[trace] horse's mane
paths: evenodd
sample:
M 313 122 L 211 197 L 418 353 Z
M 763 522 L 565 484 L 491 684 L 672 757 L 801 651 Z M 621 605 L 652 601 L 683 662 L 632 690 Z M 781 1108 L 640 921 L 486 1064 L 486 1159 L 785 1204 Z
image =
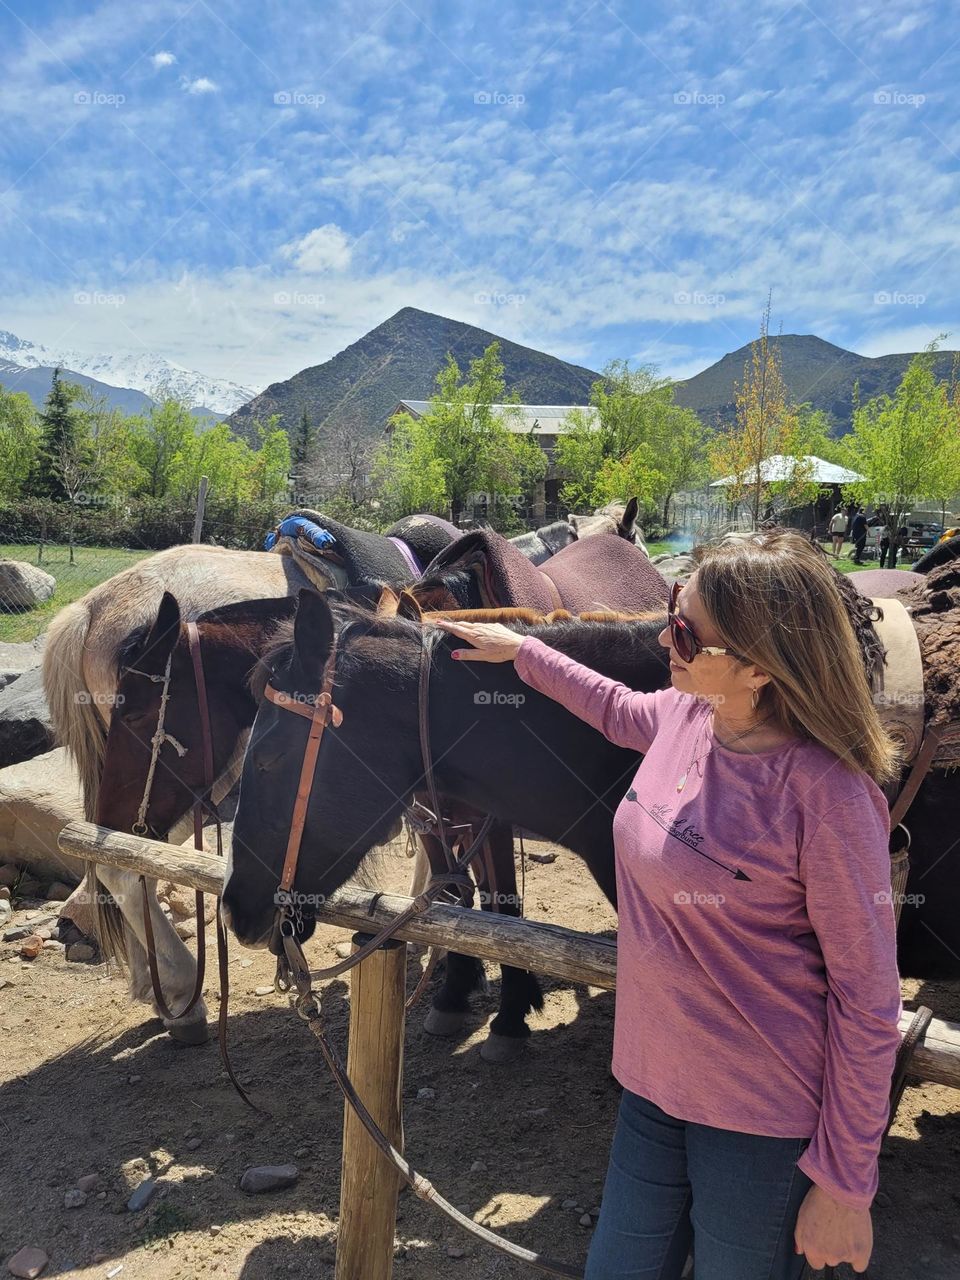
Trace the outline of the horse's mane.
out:
M 943 723 L 960 719 L 960 680 L 958 676 L 958 654 L 960 650 L 960 560 L 952 560 L 931 570 L 923 583 L 913 584 L 899 596 L 909 609 L 921 649 L 926 707 L 930 723 Z
M 423 614 L 424 623 L 440 617 L 478 622 L 500 622 L 511 625 L 522 634 L 542 634 L 542 638 L 560 642 L 559 647 L 565 648 L 564 641 L 573 638 L 578 660 L 590 665 L 591 660 L 600 661 L 616 643 L 618 654 L 627 662 L 649 658 L 652 642 L 663 628 L 666 613 L 661 611 L 634 613 L 599 611 L 574 615 L 560 609 L 545 615 L 526 608 L 494 608 L 481 610 L 446 610 Z M 354 621 L 361 623 L 366 634 L 382 639 L 415 641 L 419 649 L 423 636 L 423 625 L 419 619 L 373 614 L 355 604 L 336 602 L 334 611 L 339 624 Z M 248 686 L 254 698 L 261 699 L 272 671 L 288 665 L 293 655 L 294 623 L 293 619 L 280 622 L 273 639 L 248 677 Z M 348 647 L 343 657 L 349 671 L 350 652 Z M 384 662 L 392 660 L 384 652 Z

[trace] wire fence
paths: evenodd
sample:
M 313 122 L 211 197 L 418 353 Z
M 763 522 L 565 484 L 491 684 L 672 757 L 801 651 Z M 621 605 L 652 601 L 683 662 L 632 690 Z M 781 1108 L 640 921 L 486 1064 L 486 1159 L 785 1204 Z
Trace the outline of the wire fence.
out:
M 127 530 L 127 537 L 110 546 L 95 531 L 75 530 L 72 542 L 67 528 L 54 523 L 17 529 L 0 517 L 0 643 L 33 642 L 45 630 L 54 614 L 101 583 L 162 548 L 191 542 L 195 513 L 191 507 Z M 234 548 L 262 550 L 264 537 L 276 522 L 270 513 L 252 513 L 242 525 L 233 517 L 221 518 L 214 512 L 204 519 L 201 542 Z

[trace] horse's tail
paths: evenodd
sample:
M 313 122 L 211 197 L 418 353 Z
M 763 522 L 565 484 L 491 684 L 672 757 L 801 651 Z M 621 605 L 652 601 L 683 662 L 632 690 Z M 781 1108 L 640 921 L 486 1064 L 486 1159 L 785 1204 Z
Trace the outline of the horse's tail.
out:
M 57 740 L 66 748 L 74 763 L 80 778 L 85 816 L 89 822 L 95 819 L 107 732 L 85 679 L 83 661 L 90 619 L 87 603 L 81 600 L 65 607 L 55 616 L 48 628 L 42 666 L 44 690 Z M 125 959 L 126 951 L 121 912 L 97 879 L 96 864 L 87 863 L 86 890 L 95 908 L 97 935 L 102 955 Z

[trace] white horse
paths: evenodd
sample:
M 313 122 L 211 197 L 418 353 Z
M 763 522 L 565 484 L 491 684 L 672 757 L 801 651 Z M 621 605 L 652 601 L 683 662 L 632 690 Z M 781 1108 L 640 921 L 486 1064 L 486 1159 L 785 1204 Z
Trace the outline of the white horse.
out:
M 97 587 L 59 612 L 49 627 L 43 661 L 44 687 L 57 737 L 73 758 L 80 776 L 85 816 L 94 821 L 110 715 L 120 675 L 119 658 L 132 634 L 154 622 L 164 590 L 170 590 L 178 599 L 184 619 L 193 619 L 210 609 L 246 600 L 292 595 L 308 584 L 292 558 L 269 553 L 230 550 L 210 545 L 191 545 L 172 548 L 147 557 Z M 101 865 L 87 877 L 86 892 L 103 909 L 98 880 L 113 898 L 117 907 L 98 910 L 101 949 L 128 962 L 132 998 L 153 1001 L 146 951 L 141 891 L 136 873 Z M 162 989 L 171 1008 L 184 1006 L 192 991 L 196 973 L 195 960 L 158 904 L 155 882 L 150 882 L 148 897 Z M 195 1044 L 207 1038 L 207 1010 L 202 1000 L 182 1019 L 163 1021 L 173 1037 Z M 224 797 L 240 774 L 243 740 L 214 788 L 214 801 Z M 188 815 L 169 834 L 173 843 L 186 839 L 191 828 Z

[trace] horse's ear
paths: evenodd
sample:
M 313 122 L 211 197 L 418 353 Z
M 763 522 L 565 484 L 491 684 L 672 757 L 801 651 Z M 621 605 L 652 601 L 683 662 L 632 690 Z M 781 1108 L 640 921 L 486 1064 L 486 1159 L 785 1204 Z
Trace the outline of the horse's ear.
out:
M 396 615 L 419 622 L 423 620 L 423 611 L 420 603 L 414 594 L 407 590 L 403 590 L 398 597 Z
M 332 646 L 334 637 L 334 624 L 332 612 L 323 594 L 304 588 L 299 593 L 294 625 L 294 662 L 300 673 L 310 685 L 319 685 L 323 669 Z
M 634 535 L 637 516 L 639 507 L 638 498 L 635 496 L 630 498 L 626 504 L 620 523 L 621 535 L 625 537 L 631 537 Z
M 397 616 L 400 597 L 390 586 L 384 586 L 377 601 L 376 612 L 379 616 L 392 617 Z
M 131 657 L 129 664 L 151 674 L 163 672 L 167 661 L 180 636 L 181 615 L 176 597 L 168 591 L 164 591 L 155 621 L 152 625 L 140 651 Z

